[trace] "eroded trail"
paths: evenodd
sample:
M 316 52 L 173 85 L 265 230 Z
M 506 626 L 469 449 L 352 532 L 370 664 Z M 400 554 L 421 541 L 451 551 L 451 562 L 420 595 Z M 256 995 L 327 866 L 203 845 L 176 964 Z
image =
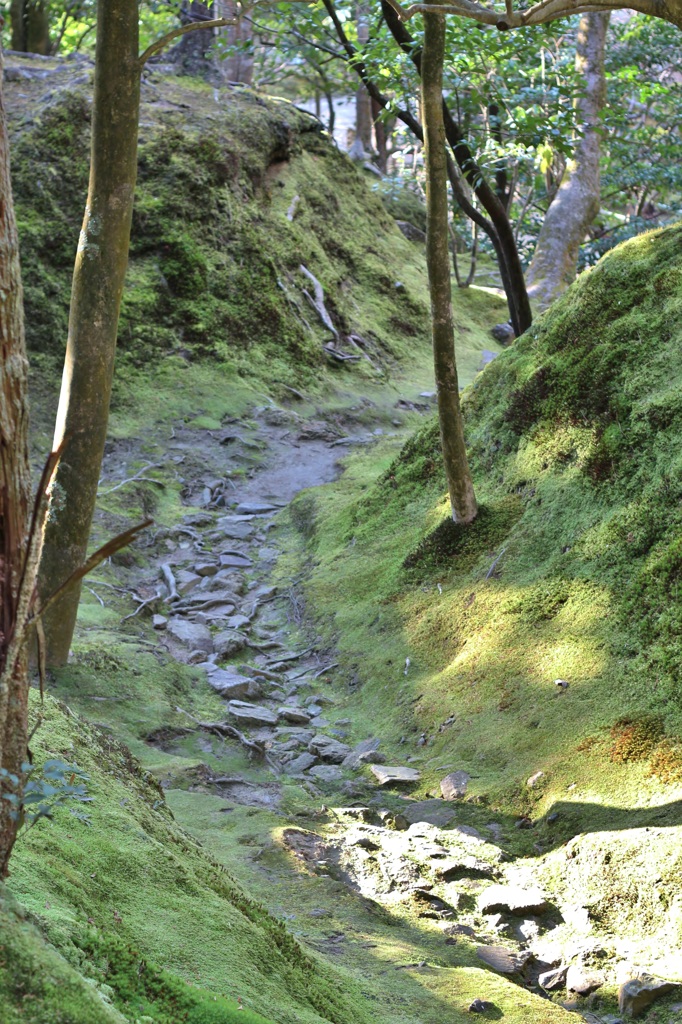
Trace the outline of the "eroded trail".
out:
M 466 778 L 450 775 L 450 788 L 425 800 L 410 797 L 419 776 L 414 755 L 396 764 L 369 726 L 361 736 L 343 710 L 353 699 L 337 670 L 335 655 L 305 628 L 297 577 L 287 577 L 278 560 L 292 558 L 284 508 L 299 490 L 328 482 L 341 471 L 338 461 L 351 444 L 370 442 L 372 433 L 344 434 L 338 425 L 317 419 L 304 422 L 277 408 L 258 409 L 248 426 L 238 422 L 206 440 L 203 471 L 197 463 L 196 437 L 177 434 L 170 445 L 171 457 L 186 467 L 185 500 L 195 507 L 169 535 L 157 567 L 165 589 L 166 612 L 153 618 L 159 640 L 177 660 L 196 665 L 202 673 L 198 685 L 219 695 L 221 712 L 204 720 L 178 706 L 178 724 L 149 735 L 148 743 L 172 757 L 162 779 L 173 814 L 304 942 L 348 967 L 394 1020 L 441 1024 L 444 1012 L 455 1021 L 477 1012 L 513 1020 L 560 1021 L 566 1010 L 540 998 L 556 988 L 566 990 L 568 965 L 551 935 L 561 918 L 556 908 L 523 869 L 506 862 L 500 823 L 492 820 L 481 831 L 462 823 L 458 802 L 466 791 Z M 602 950 L 588 940 L 573 958 L 570 1001 L 596 987 Z

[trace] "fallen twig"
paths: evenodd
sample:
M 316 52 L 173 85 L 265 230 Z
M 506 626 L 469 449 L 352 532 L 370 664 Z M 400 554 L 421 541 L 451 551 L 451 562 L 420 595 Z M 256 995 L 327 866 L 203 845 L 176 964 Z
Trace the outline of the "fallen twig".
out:
M 493 574 L 495 570 L 497 564 L 506 551 L 508 549 L 503 548 L 493 562 L 488 571 L 486 575 L 485 579 L 489 579 Z
M 104 491 L 99 492 L 99 496 L 106 496 L 116 491 L 125 485 L 132 482 L 140 482 L 144 481 L 153 483 L 165 489 L 165 482 L 144 476 L 142 475 L 152 469 L 162 468 L 163 464 L 149 464 L 141 469 L 131 477 L 119 482 L 118 484 Z

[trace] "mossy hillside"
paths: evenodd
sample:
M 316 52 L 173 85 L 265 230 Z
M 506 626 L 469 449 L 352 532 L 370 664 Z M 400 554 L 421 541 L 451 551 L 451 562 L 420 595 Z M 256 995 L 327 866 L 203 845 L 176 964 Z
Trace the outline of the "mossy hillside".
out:
M 36 697 L 31 711 L 44 719 L 32 746 L 36 764 L 55 756 L 77 764 L 90 775 L 90 827 L 61 811 L 52 823 L 42 822 L 20 839 L 13 861 L 11 892 L 29 912 L 45 937 L 82 976 L 110 986 L 113 1002 L 124 1017 L 147 1014 L 164 1024 L 181 1020 L 210 1024 L 236 1019 L 238 997 L 254 1014 L 252 1020 L 357 1022 L 366 1019 L 349 980 L 343 982 L 287 934 L 284 923 L 267 914 L 195 840 L 175 823 L 157 784 L 118 742 L 69 713 L 66 707 L 48 698 L 43 708 Z M 12 942 L 12 956 L 22 955 Z
M 321 346 L 331 338 L 303 293 L 312 286 L 299 269 L 302 263 L 321 281 L 332 320 L 343 336 L 354 334 L 364 356 L 351 372 L 370 381 L 413 355 L 429 340 L 422 251 L 404 239 L 362 173 L 321 134 L 317 121 L 286 102 L 225 89 L 216 103 L 214 89 L 191 81 L 152 73 L 143 87 L 138 177 L 129 267 L 119 332 L 119 364 L 147 365 L 173 353 L 187 359 L 210 357 L 255 380 L 313 386 L 330 368 Z M 90 88 L 77 83 L 43 99 L 40 86 L 22 81 L 21 90 L 34 90 L 32 117 L 25 113 L 26 98 L 17 100 L 13 134 L 13 175 L 25 281 L 28 343 L 33 351 L 60 355 L 65 340 L 72 267 L 87 189 Z
M 680 439 L 678 366 L 682 343 L 680 227 L 634 239 L 610 254 L 508 351 L 486 368 L 465 395 L 464 408 L 473 469 L 484 516 L 467 538 L 456 527 L 440 528 L 450 538 L 443 547 L 434 531 L 448 515 L 435 425 L 425 427 L 396 457 L 388 442 L 382 451 L 355 458 L 343 479 L 317 493 L 312 547 L 316 563 L 307 588 L 318 623 L 338 643 L 354 693 L 357 729 L 378 730 L 388 739 L 389 757 L 421 757 L 424 791 L 432 788 L 446 765 L 471 771 L 470 795 L 508 817 L 513 849 L 547 848 L 580 831 L 641 826 L 675 826 L 679 820 L 682 713 L 678 683 L 681 654 L 677 601 Z M 656 739 L 637 757 L 619 757 L 618 735 L 625 719 L 651 721 L 661 719 Z M 538 822 L 532 831 L 512 831 L 513 817 L 528 813 Z M 525 781 L 538 770 L 545 774 L 532 789 Z M 569 682 L 567 691 L 555 685 L 555 678 Z

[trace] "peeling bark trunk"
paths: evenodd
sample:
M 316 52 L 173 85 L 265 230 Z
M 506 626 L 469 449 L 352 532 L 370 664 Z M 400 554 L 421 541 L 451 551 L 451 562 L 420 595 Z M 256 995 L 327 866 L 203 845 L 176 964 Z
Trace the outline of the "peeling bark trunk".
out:
M 2 90 L 2 58 L 0 50 L 0 421 L 0 676 L 4 671 L 15 621 L 20 581 L 26 553 L 30 494 L 30 475 L 28 451 L 28 413 L 27 362 L 24 333 L 23 300 L 19 256 L 19 247 L 10 177 L 9 147 Z M 25 649 L 20 651 L 11 672 L 0 678 L 0 765 L 21 780 L 21 765 L 27 758 L 27 734 L 28 674 Z M 17 824 L 10 816 L 12 806 L 3 796 L 10 792 L 21 795 L 21 783 L 13 787 L 8 780 L 0 777 L 0 879 L 6 877 L 9 858 L 16 838 Z
M 66 441 L 53 491 L 40 570 L 39 590 L 43 600 L 56 590 L 84 560 L 90 532 L 107 429 L 119 313 L 127 262 L 137 163 L 140 75 L 138 52 L 138 0 L 109 0 L 98 5 L 97 39 L 90 180 L 85 214 L 75 263 L 66 357 L 55 435 L 55 447 Z M 48 664 L 56 666 L 66 663 L 75 624 L 81 583 L 69 587 L 44 618 Z
M 473 521 L 477 513 L 477 506 L 466 454 L 454 344 L 454 325 L 449 255 L 448 205 L 446 137 L 443 116 L 442 85 L 445 42 L 445 15 L 424 12 L 425 31 L 421 73 L 427 204 L 427 239 L 426 248 L 431 306 L 434 361 L 442 450 L 453 520 L 465 524 Z
M 576 58 L 577 67 L 585 77 L 585 93 L 578 103 L 579 115 L 584 127 L 584 134 L 577 143 L 573 160 L 567 166 L 564 178 L 545 216 L 527 276 L 529 293 L 541 309 L 547 308 L 575 279 L 580 245 L 600 209 L 600 140 L 599 129 L 600 113 L 605 101 L 606 89 L 604 66 L 605 40 L 610 14 L 601 12 L 583 15 L 580 22 Z

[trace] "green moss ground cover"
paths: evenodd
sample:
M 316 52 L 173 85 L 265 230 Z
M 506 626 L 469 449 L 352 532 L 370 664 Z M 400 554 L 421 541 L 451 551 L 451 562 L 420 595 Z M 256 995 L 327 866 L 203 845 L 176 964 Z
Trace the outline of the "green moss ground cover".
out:
M 389 761 L 415 755 L 424 775 L 418 793 L 434 791 L 446 768 L 470 772 L 468 812 L 474 824 L 486 818 L 503 822 L 509 852 L 537 856 L 580 834 L 623 830 L 655 828 L 657 857 L 672 856 L 679 844 L 682 801 L 682 724 L 679 571 L 682 446 L 679 366 L 682 343 L 682 229 L 676 227 L 636 239 L 611 253 L 472 384 L 464 398 L 466 429 L 482 516 L 471 531 L 448 524 L 436 424 L 424 427 L 398 452 L 394 443 L 352 460 L 342 480 L 317 492 L 307 512 L 310 528 L 304 550 L 311 569 L 306 591 L 315 624 L 342 652 L 348 707 L 359 735 L 376 732 L 386 738 Z M 679 897 L 674 871 L 668 870 L 660 917 L 640 929 L 650 937 L 660 929 L 675 950 L 680 944 L 679 919 L 667 911 Z M 640 928 L 636 904 L 626 903 L 617 927 Z M 601 927 L 617 923 L 602 893 Z M 530 831 L 512 827 L 523 814 L 535 820 Z M 531 788 L 526 781 L 537 772 L 545 773 Z

